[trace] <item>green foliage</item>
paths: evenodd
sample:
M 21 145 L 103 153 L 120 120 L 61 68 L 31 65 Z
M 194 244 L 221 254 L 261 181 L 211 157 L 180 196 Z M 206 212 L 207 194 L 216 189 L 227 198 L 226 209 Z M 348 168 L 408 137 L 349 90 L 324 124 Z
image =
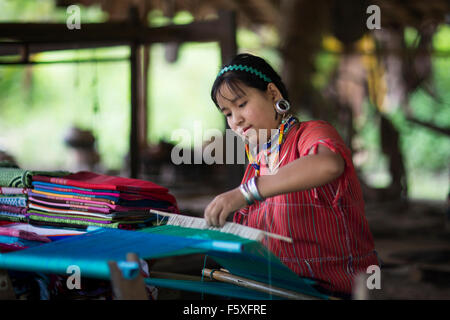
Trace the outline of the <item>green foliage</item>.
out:
M 220 52 L 217 43 L 208 43 L 206 44 L 185 44 L 180 47 L 178 61 L 172 64 L 165 61 L 164 56 L 164 45 L 153 45 L 151 51 L 151 69 L 149 75 L 149 111 L 148 128 L 150 141 L 155 143 L 161 140 L 170 141 L 177 144 L 177 140 L 172 138 L 173 132 L 178 129 L 183 129 L 193 134 L 196 122 L 205 130 L 212 128 L 223 130 L 225 126 L 224 118 L 215 106 L 210 98 L 210 89 L 220 66 Z M 181 145 L 187 146 L 183 142 Z
M 65 22 L 67 18 L 66 8 L 62 7 L 56 7 L 54 0 L 0 0 L 0 22 Z M 81 23 L 96 22 L 102 22 L 107 20 L 107 14 L 102 11 L 99 5 L 87 7 L 76 3 L 76 1 L 73 3 L 80 7 Z

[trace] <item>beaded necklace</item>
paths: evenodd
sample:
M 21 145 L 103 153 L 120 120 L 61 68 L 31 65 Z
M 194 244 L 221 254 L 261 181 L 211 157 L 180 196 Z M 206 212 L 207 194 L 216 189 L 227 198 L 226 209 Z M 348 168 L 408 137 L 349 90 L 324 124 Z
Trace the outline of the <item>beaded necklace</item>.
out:
M 263 145 L 263 149 L 262 153 L 266 156 L 267 162 L 269 164 L 268 160 L 270 155 L 275 151 L 275 157 L 274 164 L 278 161 L 282 143 L 283 143 L 286 135 L 289 130 L 298 120 L 293 116 L 289 116 L 288 118 L 283 119 L 278 129 L 278 131 L 268 142 Z M 246 153 L 250 163 L 255 170 L 256 171 L 255 176 L 259 176 L 260 172 L 260 160 L 257 155 L 254 159 L 249 149 L 249 145 L 245 144 Z

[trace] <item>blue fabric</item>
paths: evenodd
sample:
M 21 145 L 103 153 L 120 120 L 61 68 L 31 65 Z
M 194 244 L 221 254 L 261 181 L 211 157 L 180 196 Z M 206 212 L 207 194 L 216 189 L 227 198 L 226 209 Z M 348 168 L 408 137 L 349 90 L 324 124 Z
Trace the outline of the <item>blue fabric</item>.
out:
M 90 189 L 83 188 L 66 185 L 55 184 L 46 182 L 35 181 L 31 184 L 35 187 L 41 187 L 47 189 L 57 188 L 72 189 L 84 191 L 93 192 L 103 192 L 114 193 L 118 195 L 121 193 L 119 191 L 111 190 Z
M 26 196 L 0 196 L 0 204 L 8 205 L 18 207 L 26 207 L 27 205 L 27 201 Z
M 55 194 L 65 195 L 84 196 L 82 197 L 97 198 L 107 199 L 109 200 L 116 201 L 119 199 L 119 195 L 116 197 L 117 196 L 100 195 L 88 194 L 84 194 L 73 192 L 67 192 L 51 190 L 43 188 L 35 187 L 33 190 Z M 39 194 L 35 194 L 38 196 L 39 196 Z

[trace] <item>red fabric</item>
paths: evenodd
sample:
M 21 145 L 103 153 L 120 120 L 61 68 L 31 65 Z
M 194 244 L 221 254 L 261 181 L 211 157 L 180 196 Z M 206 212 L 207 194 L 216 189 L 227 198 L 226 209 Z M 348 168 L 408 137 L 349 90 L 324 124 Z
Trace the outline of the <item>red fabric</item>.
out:
M 338 293 L 351 293 L 354 277 L 360 272 L 366 272 L 368 265 L 379 265 L 374 246 L 374 242 L 364 212 L 364 204 L 362 192 L 351 158 L 351 153 L 336 130 L 325 121 L 308 121 L 295 125 L 288 133 L 280 151 L 281 167 L 301 157 L 308 155 L 311 151 L 316 154 L 319 143 L 341 155 L 345 161 L 345 172 L 336 180 L 323 186 L 303 191 L 280 195 L 258 202 L 235 213 L 234 221 L 246 225 L 293 238 L 293 244 L 278 240 L 265 239 L 264 244 L 286 265 L 300 276 L 316 279 L 321 286 L 327 290 Z M 243 184 L 255 175 L 255 169 L 249 165 L 242 180 Z M 266 171 L 261 160 L 261 176 Z
M 168 189 L 151 182 L 137 179 L 128 178 L 104 175 L 86 171 L 82 171 L 62 177 L 64 178 L 35 175 L 32 178 L 33 181 L 39 181 L 82 188 L 93 189 L 115 190 L 134 193 L 139 195 L 156 197 L 158 200 L 167 201 L 175 205 L 176 205 L 176 200 L 172 195 L 168 193 Z

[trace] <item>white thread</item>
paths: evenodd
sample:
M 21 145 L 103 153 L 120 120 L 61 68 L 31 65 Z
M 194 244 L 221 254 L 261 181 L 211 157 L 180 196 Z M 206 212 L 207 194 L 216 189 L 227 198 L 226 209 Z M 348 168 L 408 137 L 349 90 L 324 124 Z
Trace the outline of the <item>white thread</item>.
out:
M 205 219 L 201 218 L 186 216 L 178 214 L 174 214 L 155 210 L 150 210 L 150 213 L 161 215 L 169 217 L 167 225 L 181 226 L 182 227 L 199 229 L 208 230 L 215 230 L 220 232 L 233 234 L 247 239 L 261 241 L 265 235 L 266 236 L 277 239 L 292 243 L 292 239 L 287 237 L 257 229 L 241 225 L 236 223 L 226 222 L 222 228 L 213 227 L 207 225 Z

